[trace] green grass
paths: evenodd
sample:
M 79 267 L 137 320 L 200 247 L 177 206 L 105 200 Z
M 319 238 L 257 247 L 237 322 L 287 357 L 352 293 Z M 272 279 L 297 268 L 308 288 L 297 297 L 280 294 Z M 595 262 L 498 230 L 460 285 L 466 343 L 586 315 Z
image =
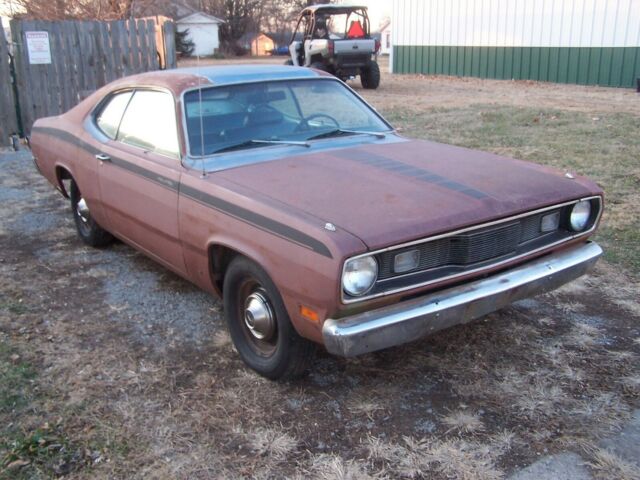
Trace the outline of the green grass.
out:
M 61 420 L 52 425 L 41 417 L 48 413 L 40 411 L 38 403 L 42 395 L 37 384 L 37 371 L 31 364 L 23 360 L 19 352 L 4 341 L 0 342 L 0 479 L 17 479 L 48 478 L 60 476 L 82 468 L 87 462 L 83 449 L 73 445 L 64 431 Z M 40 425 L 33 429 L 32 424 Z
M 29 399 L 32 394 L 32 382 L 35 376 L 35 371 L 30 364 L 21 361 L 17 353 L 6 344 L 0 341 L 0 386 L 0 414 L 4 415 L 8 415 L 22 408 L 29 403 Z
M 25 356 L 12 344 L 0 338 L 0 480 L 15 480 L 45 478 L 54 478 L 78 472 L 85 478 L 90 476 L 92 465 L 111 459 L 116 464 L 129 454 L 131 448 L 129 439 L 123 435 L 115 435 L 112 430 L 94 424 L 90 410 L 91 405 L 80 404 L 66 405 L 64 393 L 41 383 L 37 367 L 24 360 Z
M 402 108 L 387 109 L 383 114 L 397 127 L 402 127 L 402 133 L 410 137 L 423 138 L 502 154 L 583 174 L 597 182 L 605 190 L 605 215 L 596 239 L 605 247 L 605 258 L 636 274 L 640 272 L 640 118 L 629 113 L 614 113 L 595 116 L 582 112 L 489 105 L 471 105 L 465 108 L 417 110 Z

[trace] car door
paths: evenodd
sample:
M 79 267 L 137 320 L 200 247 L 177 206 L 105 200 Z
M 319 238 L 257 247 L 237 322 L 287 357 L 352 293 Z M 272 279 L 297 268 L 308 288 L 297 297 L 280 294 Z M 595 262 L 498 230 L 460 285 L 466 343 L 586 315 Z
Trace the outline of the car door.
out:
M 102 126 L 100 116 L 95 123 L 112 139 L 101 145 L 101 151 L 95 156 L 99 163 L 99 179 L 101 202 L 104 208 L 110 231 L 179 273 L 185 272 L 182 250 L 179 239 L 177 211 L 178 205 L 178 189 L 183 168 L 180 159 L 175 100 L 170 93 L 158 90 L 137 89 L 132 92 L 121 120 L 115 133 Z

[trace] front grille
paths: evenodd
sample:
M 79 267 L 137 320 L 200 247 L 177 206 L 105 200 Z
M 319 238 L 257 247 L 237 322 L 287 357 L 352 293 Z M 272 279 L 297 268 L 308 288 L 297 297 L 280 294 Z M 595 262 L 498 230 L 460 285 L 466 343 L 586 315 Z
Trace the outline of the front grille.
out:
M 515 221 L 486 228 L 454 235 L 405 248 L 381 253 L 377 257 L 379 268 L 379 281 L 398 276 L 393 270 L 395 256 L 400 253 L 417 249 L 419 253 L 419 266 L 412 271 L 403 274 L 450 266 L 455 267 L 466 267 L 500 258 L 506 255 L 515 254 L 523 244 L 550 234 L 551 232 L 544 233 L 540 231 L 541 217 L 561 211 L 557 209 L 521 218 Z
M 580 236 L 589 234 L 594 230 L 602 211 L 601 196 L 588 197 L 591 204 L 591 215 L 584 230 L 580 232 L 573 231 L 570 227 L 569 220 L 571 211 L 576 201 L 569 202 L 492 222 L 396 246 L 370 253 L 378 261 L 378 276 L 376 282 L 366 295 L 359 297 L 352 297 L 343 292 L 342 303 L 350 303 L 378 297 L 461 277 L 470 274 L 481 275 L 487 270 L 547 249 Z M 418 266 L 408 271 L 394 272 L 394 261 L 397 254 L 418 250 L 419 255 Z M 542 232 L 542 220 L 545 216 L 557 214 L 558 223 L 555 230 Z M 405 255 L 404 259 L 414 257 L 416 255 Z

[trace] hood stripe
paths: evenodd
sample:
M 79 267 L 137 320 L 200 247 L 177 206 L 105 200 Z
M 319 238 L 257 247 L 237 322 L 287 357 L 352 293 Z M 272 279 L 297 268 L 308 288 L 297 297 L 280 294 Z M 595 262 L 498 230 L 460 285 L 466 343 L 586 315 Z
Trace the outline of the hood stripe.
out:
M 264 216 L 192 187 L 180 184 L 174 180 L 151 171 L 118 157 L 111 156 L 111 163 L 132 173 L 146 178 L 160 186 L 176 192 L 197 202 L 227 214 L 239 220 L 252 225 L 260 229 L 315 252 L 328 258 L 333 258 L 329 248 L 318 240 L 304 233 L 285 224 Z M 49 127 L 33 127 L 32 131 L 38 132 L 53 136 L 61 140 L 74 145 L 94 155 L 101 151 L 69 132 Z
M 336 151 L 332 154 L 337 157 L 382 169 L 387 171 L 419 180 L 424 182 L 429 183 L 469 196 L 476 199 L 482 199 L 490 197 L 485 193 L 469 186 L 449 179 L 426 169 L 403 163 L 394 159 L 366 151 L 350 149 L 345 151 Z

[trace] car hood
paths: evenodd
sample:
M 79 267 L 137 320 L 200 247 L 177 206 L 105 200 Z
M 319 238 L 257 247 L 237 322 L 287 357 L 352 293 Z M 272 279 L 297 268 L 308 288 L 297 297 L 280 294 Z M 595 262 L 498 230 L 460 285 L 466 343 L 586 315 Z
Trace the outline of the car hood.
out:
M 218 173 L 228 180 L 314 216 L 323 222 L 330 222 L 358 237 L 372 250 L 452 230 L 599 193 L 600 189 L 590 181 L 549 168 L 484 152 L 427 141 L 407 140 L 393 143 L 375 143 L 286 157 L 281 159 L 243 166 Z

